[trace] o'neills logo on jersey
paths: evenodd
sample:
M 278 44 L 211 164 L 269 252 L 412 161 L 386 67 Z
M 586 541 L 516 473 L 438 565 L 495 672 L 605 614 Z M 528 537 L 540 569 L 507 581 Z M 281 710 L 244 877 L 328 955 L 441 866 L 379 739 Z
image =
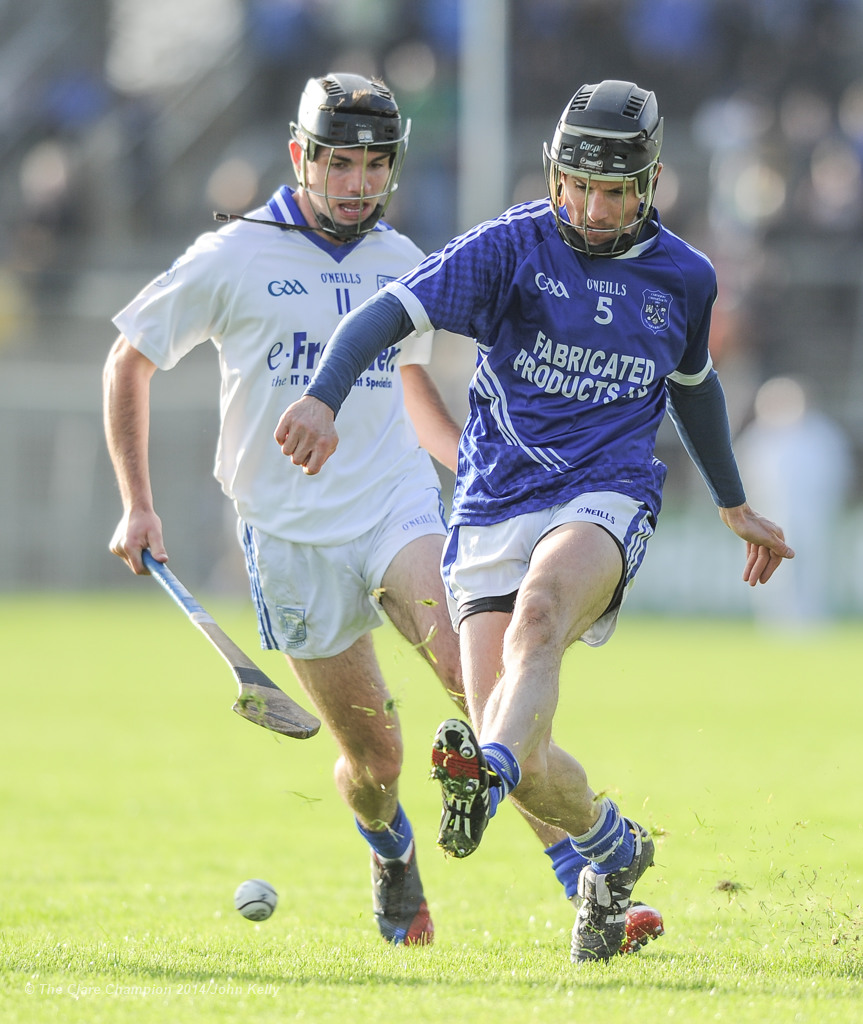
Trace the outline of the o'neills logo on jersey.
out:
M 667 330 L 669 326 L 669 309 L 673 299 L 671 295 L 655 290 L 644 289 L 643 294 L 643 302 L 641 310 L 642 323 L 655 334 Z
M 548 277 L 542 272 L 538 272 L 535 277 L 535 283 L 539 290 L 546 292 L 556 297 L 569 299 L 570 297 L 564 284 Z

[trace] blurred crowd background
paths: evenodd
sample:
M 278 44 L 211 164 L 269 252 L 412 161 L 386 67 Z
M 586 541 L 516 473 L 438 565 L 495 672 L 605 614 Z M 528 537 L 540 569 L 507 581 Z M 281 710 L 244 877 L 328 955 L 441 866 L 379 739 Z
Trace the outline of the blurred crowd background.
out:
M 712 257 L 721 283 L 712 340 L 752 501 L 783 525 L 801 556 L 770 604 L 768 590 L 753 600 L 739 581 L 743 552 L 721 527 L 706 492 L 670 428 L 660 433 L 660 455 L 670 468 L 664 517 L 631 601 L 647 610 L 754 614 L 787 622 L 814 622 L 863 610 L 860 469 L 863 433 L 863 0 L 146 0 L 0 0 L 0 589 L 137 586 L 106 545 L 121 511 L 101 433 L 100 369 L 115 334 L 109 318 L 212 223 L 213 210 L 245 212 L 291 178 L 287 157 L 288 127 L 306 78 L 335 69 L 383 75 L 413 123 L 409 155 L 389 220 L 428 251 L 515 201 L 544 195 L 541 150 L 570 96 L 582 82 L 625 77 L 655 91 L 665 118 L 664 170 L 657 199 L 665 224 Z M 210 475 L 215 440 L 217 372 L 212 352 L 198 351 L 154 384 L 152 446 L 155 488 L 175 569 L 192 583 L 233 588 L 237 561 L 230 509 Z M 454 337 L 440 345 L 432 368 L 454 410 L 460 411 L 473 357 L 472 345 Z

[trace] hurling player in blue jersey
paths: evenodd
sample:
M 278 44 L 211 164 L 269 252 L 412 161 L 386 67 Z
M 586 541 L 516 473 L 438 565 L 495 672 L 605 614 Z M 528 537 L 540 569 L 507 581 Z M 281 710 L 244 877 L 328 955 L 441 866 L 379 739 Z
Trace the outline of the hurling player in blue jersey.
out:
M 648 832 L 590 787 L 582 766 L 551 739 L 563 653 L 578 639 L 595 646 L 608 640 L 657 522 L 666 467 L 654 456 L 656 432 L 667 409 L 708 487 L 724 523 L 746 542 L 744 581 L 765 584 L 783 559 L 794 557 L 780 529 L 748 506 L 733 454 L 724 398 L 708 349 L 710 318 L 718 284 L 710 260 L 663 226 L 653 205 L 663 128 L 654 94 L 628 82 L 610 80 L 580 87 L 566 107 L 544 155 L 549 197 L 521 204 L 463 234 L 387 287 L 340 324 L 304 397 L 285 412 L 275 432 L 281 450 L 308 473 L 317 473 L 339 440 L 333 422 L 357 375 L 375 354 L 415 329 L 442 328 L 475 338 L 479 354 L 469 393 L 470 411 L 460 442 L 457 481 L 442 569 L 457 630 L 473 729 L 456 718 L 442 723 L 433 744 L 433 775 L 441 783 L 444 804 L 439 844 L 456 858 L 472 854 L 500 800 L 508 795 L 542 821 L 562 826 L 569 838 L 552 849 L 553 860 L 577 867 L 580 903 L 572 936 L 572 961 L 606 960 L 620 951 L 633 887 L 653 861 L 654 844 Z M 591 721 L 604 713 L 616 720 L 626 713 L 611 700 L 606 711 L 586 695 Z

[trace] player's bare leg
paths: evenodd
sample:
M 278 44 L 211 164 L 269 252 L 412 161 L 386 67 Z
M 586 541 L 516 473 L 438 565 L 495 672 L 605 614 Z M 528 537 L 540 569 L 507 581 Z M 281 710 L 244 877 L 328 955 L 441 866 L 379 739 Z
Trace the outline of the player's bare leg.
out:
M 397 629 L 429 664 L 450 697 L 464 711 L 464 688 L 460 658 L 458 636 L 453 629 L 447 609 L 440 572 L 443 537 L 439 535 L 426 535 L 412 541 L 396 554 L 383 577 L 381 600 L 382 607 Z
M 512 614 L 485 611 L 466 617 L 459 628 L 469 710 L 481 741 L 503 744 L 512 752 L 521 769 L 516 801 L 534 818 L 565 833 L 580 834 L 594 825 L 598 814 L 582 765 L 551 741 L 551 728 L 558 701 L 560 664 L 567 648 L 606 610 L 621 574 L 621 558 L 615 541 L 603 530 L 590 524 L 572 523 L 554 530 L 538 544 Z
M 367 634 L 338 656 L 317 660 L 291 660 L 293 669 L 337 743 L 340 753 L 334 770 L 337 789 L 356 817 L 358 828 L 370 846 L 374 912 L 382 937 L 395 944 L 429 944 L 434 933 L 417 866 L 412 827 L 398 800 L 398 778 L 402 767 L 403 746 L 397 710 L 377 665 L 371 636 Z
M 527 574 L 520 588 L 513 615 L 503 637 L 503 672 L 486 699 L 480 741 L 491 739 L 510 748 L 521 766 L 520 802 L 542 821 L 553 815 L 554 823 L 574 836 L 587 830 L 596 822 L 595 796 L 579 763 L 551 742 L 551 726 L 558 705 L 560 668 L 565 651 L 606 611 L 621 575 L 621 556 L 616 542 L 602 528 L 581 522 L 568 524 L 551 532 L 536 545 Z M 470 631 L 472 619 L 486 616 L 470 616 L 462 626 Z M 480 621 L 473 628 L 481 634 L 486 627 Z
M 397 628 L 429 662 L 448 694 L 462 710 L 466 709 L 477 729 L 481 726 L 486 702 L 497 680 L 504 634 L 511 617 L 500 613 L 488 613 L 481 617 L 489 621 L 489 630 L 477 645 L 469 644 L 453 630 L 445 601 L 439 568 L 444 538 L 430 534 L 407 545 L 394 559 L 385 575 L 383 583 L 382 605 Z M 520 801 L 513 800 L 545 848 L 566 837 L 567 833 L 555 822 L 553 809 L 543 821 L 521 806 Z M 477 681 L 466 699 L 463 675 Z M 552 743 L 553 750 L 568 760 L 572 759 Z
M 403 748 L 398 716 L 377 663 L 371 636 L 366 634 L 345 651 L 333 657 L 312 660 L 288 659 L 296 675 L 336 742 L 340 753 L 335 768 L 335 781 L 340 795 L 363 825 L 369 828 L 382 828 L 393 819 L 398 801 L 397 784 L 402 762 Z
M 397 555 L 385 575 L 381 603 L 398 629 L 427 659 L 451 698 L 465 711 L 463 675 L 473 680 L 467 711 L 478 730 L 481 725 L 486 702 L 500 674 L 504 634 L 511 617 L 501 613 L 489 613 L 483 616 L 489 626 L 475 645 L 466 641 L 464 628 L 460 636 L 453 630 L 445 600 L 439 568 L 444 538 L 430 535 L 412 542 Z M 529 812 L 516 798 L 512 800 L 546 851 L 568 840 L 568 834 L 556 823 L 553 809 L 544 821 Z M 574 892 L 574 879 L 564 875 L 553 854 L 548 854 L 569 898 Z M 553 755 L 569 759 L 568 755 L 552 744 Z
M 591 524 L 573 523 L 551 532 L 537 546 L 511 616 L 489 612 L 469 616 L 462 624 L 462 656 L 471 711 L 481 730 L 482 745 L 464 723 L 449 721 L 440 727 L 432 757 L 444 792 L 445 809 L 441 835 L 443 847 L 458 857 L 473 852 L 500 798 L 514 788 L 519 802 L 533 815 L 555 828 L 562 826 L 572 836 L 573 860 L 585 864 L 578 873 L 579 910 L 573 934 L 572 960 L 605 959 L 635 945 L 629 942 L 631 888 L 653 860 L 653 843 L 641 827 L 621 817 L 611 800 L 598 801 L 580 764 L 552 742 L 551 726 L 558 702 L 560 666 L 564 652 L 607 608 L 620 578 L 622 560 L 616 543 L 606 532 Z M 559 878 L 569 874 L 569 848 L 565 841 L 548 850 Z M 499 662 L 494 657 L 495 649 L 503 652 Z

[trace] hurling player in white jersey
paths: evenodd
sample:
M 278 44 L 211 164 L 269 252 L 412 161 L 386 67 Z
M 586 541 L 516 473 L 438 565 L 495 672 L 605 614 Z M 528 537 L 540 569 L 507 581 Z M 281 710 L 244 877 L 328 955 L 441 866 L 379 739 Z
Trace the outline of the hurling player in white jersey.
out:
M 105 427 L 125 509 L 110 546 L 138 574 L 144 573 L 142 549 L 165 562 L 167 553 L 151 490 L 147 448 L 150 380 L 157 369 L 169 370 L 196 346 L 213 341 L 221 370 L 221 424 L 214 474 L 236 507 L 263 647 L 282 651 L 340 747 L 335 782 L 371 849 L 375 915 L 383 938 L 395 943 L 430 943 L 434 931 L 417 869 L 411 825 L 397 797 L 403 748 L 397 718 L 369 637 L 383 610 L 403 635 L 422 652 L 449 693 L 464 707 L 457 638 L 451 629 L 439 567 L 445 534 L 438 479 L 427 451 L 454 471 L 459 433 L 423 366 L 430 356 L 431 332 L 401 340 L 363 367 L 343 414 L 344 440 L 330 473 L 320 476 L 295 473 L 272 441 L 273 425 L 284 408 L 302 394 L 339 317 L 422 260 L 423 252 L 380 219 L 398 179 L 410 130 L 383 82 L 337 72 L 307 82 L 289 147 L 299 187 L 279 189 L 267 204 L 245 216 L 220 216 L 227 225 L 203 236 L 113 319 L 120 332 L 105 367 Z M 547 847 L 565 834 L 534 820 L 532 826 Z M 576 884 L 555 868 L 566 887 Z
M 235 506 L 263 647 L 281 650 L 339 746 L 336 785 L 371 848 L 375 914 L 382 936 L 392 943 L 425 944 L 433 939 L 433 927 L 417 869 L 412 829 L 397 796 L 403 748 L 397 714 L 375 656 L 369 631 L 380 623 L 381 607 L 404 636 L 421 651 L 449 692 L 463 693 L 457 645 L 452 642 L 438 568 L 445 530 L 437 475 L 428 452 L 454 469 L 459 432 L 422 364 L 429 360 L 432 336 L 407 338 L 370 362 L 357 381 L 356 400 L 346 407 L 346 446 L 331 479 L 294 473 L 271 440 L 273 424 L 288 403 L 301 394 L 340 316 L 417 263 L 424 253 L 380 218 L 398 182 L 410 130 L 389 90 L 381 81 L 337 72 L 307 82 L 289 148 L 299 187 L 279 189 L 267 204 L 203 236 L 113 319 L 120 332 L 105 366 L 105 426 L 125 511 L 110 545 L 135 573 L 143 574 L 142 548 L 162 562 L 168 557 L 149 482 L 147 428 L 150 381 L 156 369 L 168 370 L 197 345 L 213 341 L 221 370 L 221 423 L 214 474 Z
M 468 706 L 479 738 L 465 721 L 447 719 L 438 730 L 432 751 L 433 774 L 441 783 L 444 806 L 438 845 L 457 858 L 472 854 L 500 800 L 509 795 L 540 820 L 563 826 L 569 837 L 550 851 L 553 862 L 577 866 L 578 907 L 570 954 L 574 962 L 608 959 L 621 950 L 633 886 L 654 860 L 650 833 L 590 787 L 583 767 L 551 739 L 563 653 L 578 639 L 595 646 L 609 639 L 658 517 L 666 468 L 654 456 L 656 432 L 667 408 L 712 494 L 723 522 L 746 542 L 745 582 L 766 583 L 783 559 L 793 557 L 780 528 L 749 508 L 733 455 L 724 397 L 708 351 L 710 313 L 716 294 L 716 276 L 709 260 L 663 226 L 653 205 L 663 127 L 654 94 L 628 82 L 609 80 L 580 87 L 566 107 L 544 153 L 549 197 L 518 205 L 454 240 L 342 321 L 306 394 L 280 420 L 275 435 L 283 453 L 316 474 L 339 442 L 334 423 L 361 365 L 414 329 L 444 328 L 476 339 L 479 360 L 469 390 L 470 414 L 462 435 L 450 531 L 442 567 L 460 643 Z M 586 721 L 625 740 L 626 708 L 586 680 L 582 704 Z

